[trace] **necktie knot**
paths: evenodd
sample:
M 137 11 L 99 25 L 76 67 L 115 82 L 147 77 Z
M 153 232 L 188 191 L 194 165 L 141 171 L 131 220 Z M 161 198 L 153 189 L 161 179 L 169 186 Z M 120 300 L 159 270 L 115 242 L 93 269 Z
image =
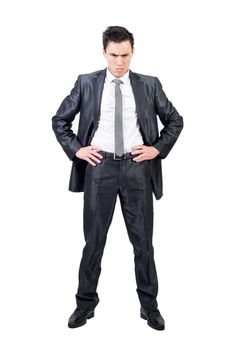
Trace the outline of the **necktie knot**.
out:
M 121 79 L 116 78 L 116 79 L 111 80 L 117 85 L 119 85 L 123 83 Z

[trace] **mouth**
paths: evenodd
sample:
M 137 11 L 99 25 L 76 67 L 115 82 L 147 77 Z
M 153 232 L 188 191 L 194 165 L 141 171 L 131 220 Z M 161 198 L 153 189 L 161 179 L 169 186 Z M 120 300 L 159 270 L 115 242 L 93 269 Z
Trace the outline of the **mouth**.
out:
M 123 72 L 124 70 L 125 69 L 121 69 L 117 68 L 116 71 L 119 72 Z

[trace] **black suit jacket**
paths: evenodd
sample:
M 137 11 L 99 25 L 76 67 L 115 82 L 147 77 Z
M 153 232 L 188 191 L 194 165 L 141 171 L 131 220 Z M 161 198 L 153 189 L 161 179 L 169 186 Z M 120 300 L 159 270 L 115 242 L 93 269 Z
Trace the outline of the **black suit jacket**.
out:
M 56 114 L 52 119 L 52 126 L 58 141 L 69 158 L 73 162 L 72 167 L 69 186 L 69 190 L 75 192 L 80 192 L 84 191 L 84 177 L 87 164 L 87 161 L 80 159 L 75 156 L 76 152 L 82 147 L 90 145 L 91 140 L 98 126 L 103 88 L 106 75 L 106 69 L 87 74 L 79 75 L 75 84 L 69 95 L 62 102 Z M 160 199 L 163 195 L 161 160 L 167 156 L 175 143 L 183 127 L 183 119 L 166 96 L 163 90 L 159 78 L 135 73 L 130 70 L 129 76 L 135 99 L 136 107 L 140 129 L 143 139 L 145 145 L 156 147 L 160 151 L 160 155 L 150 161 L 151 167 L 152 188 L 156 199 Z M 78 131 L 77 136 L 71 129 L 73 120 L 78 113 L 80 113 Z M 157 116 L 159 117 L 164 127 L 159 133 L 158 129 Z

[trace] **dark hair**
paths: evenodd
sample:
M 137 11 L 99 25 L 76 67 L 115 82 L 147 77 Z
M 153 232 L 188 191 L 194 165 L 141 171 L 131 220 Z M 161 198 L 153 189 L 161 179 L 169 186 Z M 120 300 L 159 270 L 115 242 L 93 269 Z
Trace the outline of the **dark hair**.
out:
M 132 49 L 134 45 L 134 41 L 133 34 L 129 32 L 126 28 L 118 26 L 109 26 L 103 33 L 103 47 L 105 51 L 108 45 L 109 41 L 113 41 L 119 43 L 126 40 L 129 40 L 132 47 Z

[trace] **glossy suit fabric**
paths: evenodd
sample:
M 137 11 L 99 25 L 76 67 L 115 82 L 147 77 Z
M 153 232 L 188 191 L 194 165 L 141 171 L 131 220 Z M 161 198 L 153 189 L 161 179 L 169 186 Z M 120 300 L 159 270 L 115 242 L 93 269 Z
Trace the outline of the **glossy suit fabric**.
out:
M 98 122 L 100 117 L 100 112 L 102 93 L 106 75 L 106 69 L 87 74 L 79 75 L 73 88 L 70 93 L 62 102 L 56 114 L 52 119 L 52 126 L 58 141 L 69 158 L 72 162 L 72 166 L 69 185 L 69 190 L 76 192 L 80 192 L 84 191 L 84 181 L 87 162 L 76 157 L 75 154 L 81 147 L 88 146 L 98 126 Z M 160 151 L 160 155 L 150 161 L 152 186 L 154 194 L 156 199 L 160 199 L 163 194 L 162 177 L 161 160 L 166 158 L 176 141 L 183 127 L 183 119 L 169 100 L 163 90 L 159 78 L 135 73 L 130 70 L 129 77 L 135 98 L 137 114 L 141 132 L 145 145 L 154 146 Z M 71 129 L 72 122 L 78 113 L 80 112 L 77 136 Z M 164 127 L 159 133 L 157 119 L 158 115 Z
M 76 296 L 77 302 L 83 309 L 90 310 L 94 309 L 99 300 L 96 290 L 101 269 L 101 261 L 109 227 L 111 223 L 115 207 L 117 196 L 119 196 L 122 211 L 129 238 L 134 250 L 135 274 L 136 279 L 138 296 L 142 307 L 147 311 L 153 311 L 157 306 L 158 283 L 154 259 L 154 251 L 152 243 L 153 227 L 153 196 L 151 178 L 151 166 L 148 160 L 137 163 L 129 159 L 117 161 L 103 158 L 102 163 L 94 167 L 88 164 L 86 169 L 84 191 L 84 210 L 83 225 L 86 244 L 84 248 L 79 271 L 79 287 Z M 121 288 L 125 288 L 124 284 Z
M 79 271 L 79 287 L 76 295 L 77 303 L 85 309 L 91 309 L 95 307 L 99 300 L 96 289 L 101 268 L 101 260 L 105 244 L 108 228 L 111 222 L 117 195 L 119 196 L 122 210 L 129 237 L 134 249 L 137 290 L 141 304 L 146 311 L 152 311 L 157 305 L 156 297 L 158 288 L 157 276 L 153 257 L 154 253 L 152 243 L 153 221 L 153 192 L 156 199 L 160 199 L 162 195 L 162 181 L 161 160 L 167 156 L 175 143 L 183 127 L 183 119 L 166 96 L 158 78 L 135 73 L 129 70 L 129 76 L 135 100 L 138 119 L 141 133 L 145 145 L 154 146 L 160 151 L 160 155 L 153 159 L 136 163 L 130 159 L 117 161 L 110 159 L 103 159 L 101 164 L 94 167 L 82 159 L 78 159 L 75 155 L 80 148 L 89 145 L 97 128 L 100 115 L 101 99 L 106 73 L 106 69 L 89 74 L 80 75 L 69 95 L 64 99 L 52 121 L 52 126 L 58 141 L 69 158 L 72 162 L 72 167 L 69 187 L 70 191 L 79 192 L 84 191 L 84 232 L 86 243 L 84 248 Z M 80 113 L 77 135 L 72 130 L 72 123 L 77 113 Z M 159 135 L 157 122 L 157 115 L 164 126 Z

